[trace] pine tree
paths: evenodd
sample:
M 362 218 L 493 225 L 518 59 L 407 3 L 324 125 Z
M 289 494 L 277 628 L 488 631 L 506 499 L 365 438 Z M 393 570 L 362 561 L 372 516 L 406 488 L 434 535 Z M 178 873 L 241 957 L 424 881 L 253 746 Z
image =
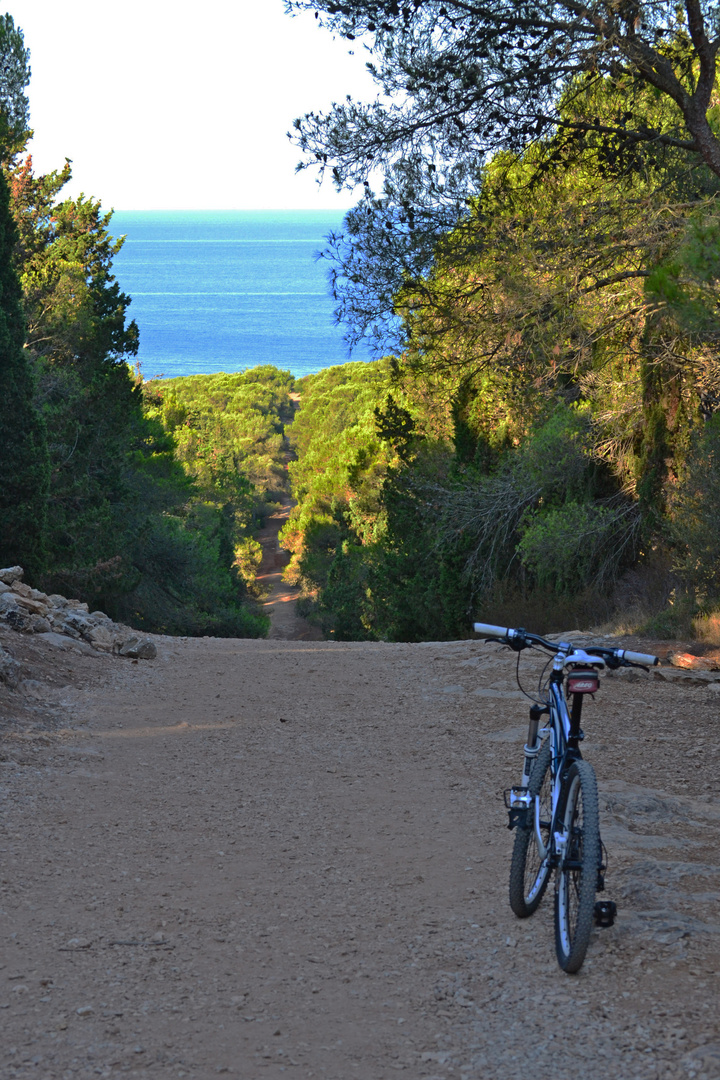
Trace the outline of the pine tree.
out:
M 9 206 L 9 193 L 4 175 L 0 173 L 0 561 L 1 565 L 22 564 L 31 575 L 41 569 L 44 561 L 44 544 L 49 477 L 49 463 L 44 426 L 33 403 L 33 376 L 23 345 L 25 329 L 21 301 L 21 289 L 12 261 L 16 232 Z
M 3 171 L 0 175 L 0 564 L 21 563 L 31 575 L 43 568 L 46 518 L 49 481 L 49 462 L 44 425 L 33 402 L 34 381 L 30 361 L 24 350 L 25 326 L 21 298 L 21 288 L 14 266 L 13 257 L 17 234 L 10 208 L 9 191 Z M 5 165 L 29 137 L 28 102 L 24 92 L 30 77 L 29 54 L 24 45 L 22 32 L 16 28 L 10 15 L 0 16 L 0 161 Z

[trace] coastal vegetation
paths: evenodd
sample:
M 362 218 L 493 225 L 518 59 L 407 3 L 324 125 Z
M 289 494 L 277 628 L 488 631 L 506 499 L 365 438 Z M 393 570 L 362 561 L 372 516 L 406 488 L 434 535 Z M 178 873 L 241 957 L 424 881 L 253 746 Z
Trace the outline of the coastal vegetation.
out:
M 291 374 L 266 364 L 238 374 L 201 375 L 147 382 L 143 387 L 145 420 L 158 424 L 171 445 L 173 464 L 180 468 L 193 493 L 180 518 L 183 526 L 215 538 L 216 560 L 227 569 L 247 597 L 260 597 L 256 582 L 263 552 L 255 536 L 266 516 L 288 492 L 286 439 L 283 426 L 293 418 L 294 406 L 290 394 L 296 382 Z
M 2 176 L 0 180 L 0 344 L 6 389 L 0 408 L 0 562 L 22 562 L 42 588 L 77 595 L 138 627 L 175 633 L 263 634 L 268 626 L 258 607 L 259 525 L 290 485 L 296 502 L 281 539 L 293 555 L 286 575 L 302 587 L 302 611 L 336 639 L 411 640 L 464 637 L 473 617 L 546 631 L 607 621 L 661 635 L 704 633 L 720 608 L 720 96 L 714 70 L 719 38 L 708 4 L 598 4 L 594 30 L 574 5 L 368 0 L 287 1 L 288 10 L 312 6 L 331 30 L 367 42 L 385 99 L 368 108 L 349 101 L 296 123 L 306 162 L 331 170 L 338 187 L 363 181 L 365 195 L 327 245 L 331 285 L 349 342 L 374 341 L 378 359 L 335 366 L 300 380 L 269 365 L 244 372 L 145 382 L 134 367 L 139 334 L 111 268 L 120 247 L 97 200 L 62 198 L 70 167 L 37 177 L 27 154 L 27 54 L 10 17 L 2 22 Z M 382 192 L 371 190 L 372 169 L 383 173 Z
M 495 623 L 525 623 L 547 630 L 610 619 L 661 634 L 688 633 L 707 624 L 720 604 L 720 565 L 717 558 L 720 407 L 720 241 L 720 97 L 716 80 L 717 12 L 708 4 L 534 4 L 484 3 L 292 0 L 287 10 L 313 7 L 328 29 L 367 46 L 383 99 L 367 107 L 349 100 L 295 123 L 306 164 L 330 171 L 338 187 L 364 182 L 365 194 L 326 249 L 337 308 L 351 344 L 365 337 L 392 346 L 393 357 L 376 371 L 374 403 L 351 371 L 342 390 L 354 410 L 348 421 L 367 441 L 354 454 L 344 443 L 326 469 L 323 491 L 305 476 L 315 439 L 332 446 L 332 410 L 321 405 L 338 391 L 322 375 L 305 380 L 297 431 L 299 462 L 293 469 L 300 504 L 286 532 L 311 613 L 338 637 L 447 638 L 466 633 L 473 613 Z M 380 195 L 370 186 L 377 169 L 383 175 Z

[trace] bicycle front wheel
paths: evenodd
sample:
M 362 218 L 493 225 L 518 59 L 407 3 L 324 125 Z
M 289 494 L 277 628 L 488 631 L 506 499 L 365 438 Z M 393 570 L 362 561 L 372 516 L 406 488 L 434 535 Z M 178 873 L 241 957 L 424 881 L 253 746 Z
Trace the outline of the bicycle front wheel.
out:
M 561 794 L 560 828 L 567 838 L 565 854 L 557 870 L 555 901 L 555 929 L 557 958 L 560 966 L 567 973 L 576 973 L 584 961 L 591 934 L 601 850 L 600 844 L 598 798 L 596 779 L 592 767 L 585 761 L 577 760 L 569 768 Z
M 538 846 L 535 828 L 535 800 L 528 814 L 528 828 L 516 828 L 510 871 L 509 894 L 511 910 L 520 918 L 527 918 L 536 911 L 543 897 L 550 874 L 548 854 L 543 855 Z M 535 760 L 529 779 L 529 791 L 534 796 L 539 796 L 540 835 L 544 848 L 549 848 L 552 801 L 551 752 L 548 740 Z

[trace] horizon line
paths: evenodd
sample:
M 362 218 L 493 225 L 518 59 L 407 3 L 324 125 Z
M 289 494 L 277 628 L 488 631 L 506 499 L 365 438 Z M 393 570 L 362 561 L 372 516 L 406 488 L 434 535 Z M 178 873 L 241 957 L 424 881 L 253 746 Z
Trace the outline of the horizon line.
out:
M 112 213 L 126 212 L 151 213 L 181 213 L 192 212 L 215 213 L 246 212 L 308 212 L 321 213 L 332 212 L 345 213 L 354 207 L 343 207 L 279 207 L 265 206 L 267 207 L 226 207 L 222 208 L 194 207 L 113 207 Z

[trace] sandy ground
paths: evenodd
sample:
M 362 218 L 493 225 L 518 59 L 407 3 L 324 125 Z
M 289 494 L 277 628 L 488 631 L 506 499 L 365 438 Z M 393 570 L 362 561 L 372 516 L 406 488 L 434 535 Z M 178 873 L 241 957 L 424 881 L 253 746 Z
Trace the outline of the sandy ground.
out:
M 561 974 L 554 959 L 551 895 L 531 920 L 516 921 L 507 904 L 507 875 L 511 843 L 500 792 L 517 778 L 527 709 L 513 682 L 514 657 L 475 642 L 414 645 L 158 638 L 158 659 L 140 663 L 60 652 L 8 631 L 3 636 L 36 673 L 26 691 L 0 694 L 1 757 L 0 928 L 0 1076 L 45 1078 L 237 1076 L 381 1080 L 403 1071 L 408 1077 L 495 1080 L 527 1075 L 542 1080 L 609 1075 L 624 1080 L 720 1077 L 718 1018 L 718 697 L 702 685 L 676 685 L 608 677 L 586 715 L 586 755 L 599 772 L 603 837 L 611 854 L 607 893 L 621 909 L 615 928 L 595 931 L 586 965 L 576 977 Z

